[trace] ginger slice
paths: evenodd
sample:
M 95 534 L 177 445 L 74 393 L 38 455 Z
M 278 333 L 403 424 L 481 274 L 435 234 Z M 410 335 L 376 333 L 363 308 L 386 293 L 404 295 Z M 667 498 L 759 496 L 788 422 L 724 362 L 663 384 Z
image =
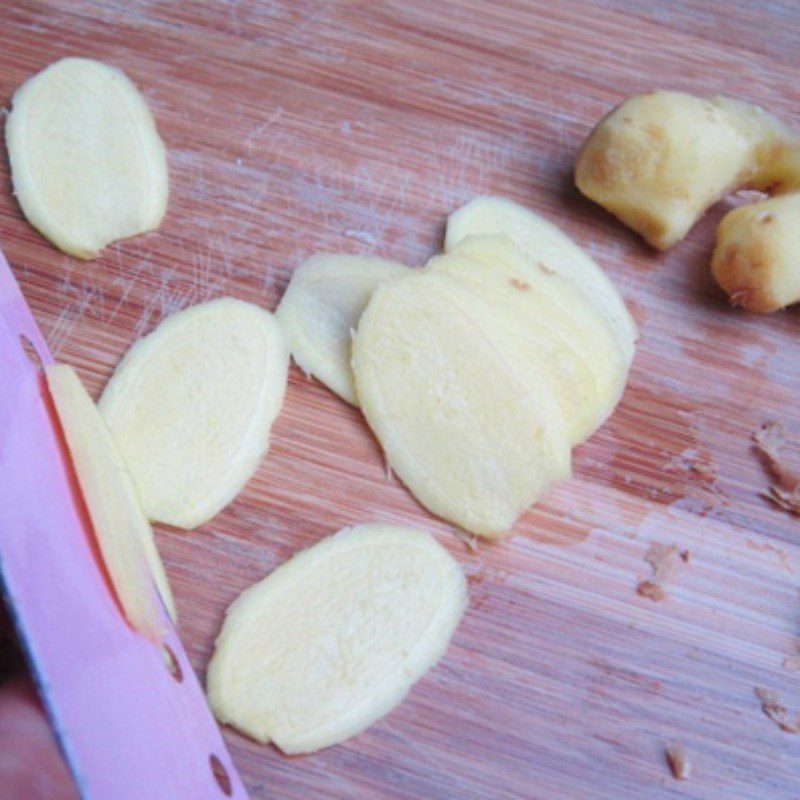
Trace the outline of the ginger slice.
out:
M 564 416 L 572 445 L 584 441 L 601 425 L 614 409 L 624 389 L 629 365 L 620 352 L 614 333 L 601 312 L 578 287 L 572 279 L 557 273 L 549 273 L 518 248 L 507 235 L 479 235 L 465 237 L 444 255 L 434 257 L 427 266 L 432 270 L 452 275 L 467 285 L 494 307 L 486 313 L 515 340 L 528 364 L 533 368 L 546 371 Z
M 314 256 L 294 271 L 287 289 L 275 314 L 286 333 L 293 357 L 302 370 L 315 377 L 348 403 L 358 405 L 351 363 L 352 334 L 366 305 L 374 290 L 384 282 L 404 275 L 408 270 L 402 265 L 376 258 L 368 258 L 342 254 L 321 254 Z
M 301 552 L 245 592 L 230 606 L 207 673 L 208 700 L 218 719 L 258 741 L 271 742 L 288 754 L 307 753 L 336 744 L 364 730 L 399 704 L 410 688 L 441 658 L 464 611 L 467 599 L 465 578 L 458 564 L 428 533 L 408 528 L 378 525 L 362 525 L 342 531 Z
M 546 378 L 528 369 L 516 348 L 487 314 L 491 306 L 452 276 L 426 270 L 387 284 L 376 290 L 361 319 L 353 346 L 353 363 L 359 399 L 366 419 L 382 445 L 392 469 L 427 509 L 477 535 L 496 537 L 508 534 L 518 516 L 556 481 L 570 474 L 570 448 L 563 417 Z
M 112 242 L 158 228 L 167 206 L 168 174 L 165 149 L 145 101 L 132 82 L 121 71 L 91 59 L 65 57 L 28 80 L 13 96 L 13 107 L 6 123 L 6 138 L 15 193 L 28 221 L 62 251 L 86 259 L 95 257 L 101 249 Z
M 287 382 L 288 349 L 282 329 L 271 314 L 257 306 L 227 297 L 190 307 L 165 319 L 154 331 L 134 344 L 117 367 L 98 404 L 130 470 L 143 507 L 149 519 L 190 530 L 211 518 L 231 501 L 250 478 L 268 448 L 270 428 L 281 407 Z
M 501 197 L 478 196 L 454 212 L 448 218 L 445 239 L 445 251 L 450 252 L 469 236 L 492 234 L 504 234 L 534 263 L 539 265 L 543 271 L 556 273 L 572 280 L 576 286 L 601 313 L 613 332 L 624 361 L 629 365 L 633 357 L 635 342 L 638 336 L 636 326 L 617 289 L 608 276 L 588 254 L 557 227 L 539 215 L 512 201 Z
M 119 602 L 132 627 L 155 642 L 162 642 L 165 632 L 165 619 L 159 607 L 158 593 L 174 621 L 176 615 L 174 603 L 162 562 L 156 549 L 152 531 L 139 505 L 129 473 L 104 422 L 73 369 L 63 364 L 46 368 L 48 386 L 67 444 L 100 551 Z

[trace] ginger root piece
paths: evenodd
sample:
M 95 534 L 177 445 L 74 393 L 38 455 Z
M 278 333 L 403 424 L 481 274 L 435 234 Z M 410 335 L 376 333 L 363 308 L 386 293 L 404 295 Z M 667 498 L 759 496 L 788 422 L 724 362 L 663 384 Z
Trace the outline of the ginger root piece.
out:
M 615 407 L 624 389 L 629 363 L 618 344 L 614 330 L 604 315 L 571 278 L 548 269 L 520 251 L 506 235 L 472 235 L 463 239 L 444 255 L 434 257 L 427 266 L 430 270 L 450 274 L 466 284 L 490 306 L 486 317 L 503 330 L 518 344 L 525 365 L 546 375 L 566 422 L 570 441 L 573 445 L 582 442 L 602 424 Z
M 732 123 L 731 115 L 716 102 L 677 92 L 657 91 L 628 99 L 604 118 L 592 132 L 579 153 L 575 168 L 575 182 L 582 193 L 601 205 L 643 236 L 654 248 L 667 249 L 683 238 L 707 208 L 733 189 L 747 172 L 753 155 L 749 137 Z
M 598 123 L 577 155 L 574 180 L 582 193 L 608 210 L 658 249 L 667 249 L 682 239 L 707 209 L 731 192 L 749 188 L 781 196 L 729 212 L 719 226 L 713 262 L 714 276 L 735 304 L 754 311 L 769 312 L 800 300 L 800 246 L 797 233 L 800 222 L 796 192 L 800 191 L 800 139 L 774 117 L 755 105 L 721 96 L 709 100 L 678 92 L 657 91 L 627 99 Z
M 616 287 L 593 259 L 557 227 L 545 219 L 513 201 L 501 197 L 479 196 L 454 212 L 448 218 L 445 239 L 445 252 L 453 251 L 466 237 L 485 234 L 505 234 L 530 261 L 573 281 L 575 285 L 603 315 L 616 336 L 620 350 L 626 362 L 631 363 L 638 334 L 634 323 Z
M 67 444 L 100 551 L 122 610 L 133 628 L 155 642 L 162 642 L 165 632 L 165 620 L 160 608 L 159 595 L 172 619 L 176 618 L 175 606 L 163 565 L 156 549 L 153 533 L 139 505 L 129 473 L 104 422 L 73 369 L 63 364 L 46 368 L 48 386 Z
M 382 445 L 391 468 L 427 509 L 471 532 L 488 537 L 507 535 L 518 516 L 556 481 L 570 474 L 570 447 L 563 417 L 546 377 L 526 368 L 514 345 L 495 324 L 488 304 L 453 276 L 425 270 L 385 284 L 374 293 L 361 318 L 353 345 L 353 364 L 359 400 L 368 423 Z
M 286 754 L 308 753 L 327 747 L 358 734 L 398 705 L 410 689 L 442 656 L 467 604 L 466 583 L 459 565 L 429 534 L 414 529 L 377 525 L 364 525 L 344 530 L 299 553 L 242 594 L 229 609 L 207 672 L 208 700 L 217 718 L 259 742 L 272 742 Z
M 728 213 L 720 223 L 717 234 L 717 243 L 712 260 L 712 272 L 717 282 L 728 294 L 732 304 L 757 312 L 770 312 L 775 311 L 800 300 L 800 193 L 778 197 L 735 209 Z
M 270 428 L 282 405 L 287 379 L 288 349 L 282 329 L 271 314 L 253 304 L 229 298 L 222 298 L 188 308 L 165 319 L 152 333 L 135 343 L 118 366 L 97 405 L 112 432 L 133 477 L 142 506 L 149 519 L 190 530 L 211 518 L 231 501 L 250 478 L 268 448 Z
M 294 271 L 287 289 L 276 311 L 276 316 L 286 333 L 293 358 L 302 369 L 315 377 L 348 403 L 358 405 L 351 363 L 352 336 L 362 312 L 374 290 L 388 280 L 404 275 L 408 269 L 399 264 L 376 258 L 370 258 L 341 254 L 322 254 L 314 256 Z
M 157 228 L 167 208 L 168 175 L 165 149 L 145 101 L 132 82 L 119 70 L 85 58 L 64 58 L 28 80 L 13 96 L 13 106 L 6 123 L 6 138 L 15 194 L 28 221 L 62 251 L 86 260 L 94 257 L 109 243 Z

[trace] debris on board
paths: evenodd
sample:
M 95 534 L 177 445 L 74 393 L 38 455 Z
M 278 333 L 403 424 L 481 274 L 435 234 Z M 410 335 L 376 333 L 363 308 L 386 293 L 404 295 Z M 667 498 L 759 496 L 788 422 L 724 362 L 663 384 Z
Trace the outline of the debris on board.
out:
M 782 425 L 774 420 L 763 424 L 760 429 L 753 434 L 753 438 L 756 450 L 762 455 L 769 469 L 777 481 L 761 494 L 780 508 L 793 514 L 800 515 L 800 471 L 788 465 L 783 452 L 786 441 L 785 433 Z
M 661 585 L 649 580 L 643 580 L 637 586 L 637 593 L 641 596 L 646 597 L 654 601 L 664 601 L 667 597 L 666 592 Z
M 783 668 L 791 672 L 800 671 L 800 640 L 797 640 L 794 645 L 794 653 L 784 658 L 782 664 Z
M 454 529 L 455 537 L 460 540 L 470 552 L 474 553 L 479 552 L 479 549 L 476 536 L 467 532 L 462 531 L 459 529 Z
M 653 573 L 650 579 L 640 581 L 637 587 L 637 593 L 654 601 L 662 601 L 667 598 L 666 585 L 673 580 L 675 576 L 690 560 L 690 554 L 688 550 L 682 550 L 675 544 L 668 545 L 658 542 L 652 542 L 645 553 L 644 560 L 651 566 Z
M 691 473 L 699 477 L 702 481 L 709 482 L 713 482 L 717 476 L 717 468 L 715 464 L 708 455 L 702 455 L 699 450 L 692 448 L 686 448 L 680 453 L 672 457 L 666 466 L 667 471 L 678 473 Z
M 783 660 L 782 664 L 784 668 L 788 671 L 800 671 L 800 653 L 787 657 Z
M 744 544 L 749 548 L 761 552 L 766 552 L 774 554 L 778 559 L 781 565 L 786 572 L 793 574 L 795 571 L 792 566 L 788 554 L 784 551 L 768 542 L 752 539 L 747 539 Z
M 667 760 L 673 776 L 677 780 L 685 780 L 689 778 L 692 766 L 687 756 L 685 746 L 681 741 L 676 740 L 668 743 L 665 750 Z
M 782 696 L 780 692 L 762 687 L 756 687 L 754 691 L 761 704 L 761 709 L 764 714 L 783 731 L 794 734 L 800 734 L 800 714 L 795 715 L 794 719 L 791 719 L 788 711 L 782 701 Z

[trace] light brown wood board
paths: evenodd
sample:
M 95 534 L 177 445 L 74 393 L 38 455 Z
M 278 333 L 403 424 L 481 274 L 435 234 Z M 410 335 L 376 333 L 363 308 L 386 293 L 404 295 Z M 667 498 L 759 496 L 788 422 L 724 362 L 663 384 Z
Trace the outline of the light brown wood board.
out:
M 658 87 L 750 98 L 800 128 L 800 6 L 793 2 L 541 2 L 517 0 L 199 3 L 78 1 L 5 3 L 0 10 L 0 76 L 4 104 L 25 79 L 60 56 L 85 55 L 122 67 L 145 93 L 169 150 L 172 198 L 161 230 L 108 248 L 97 261 L 81 262 L 58 253 L 21 218 L 4 165 L 0 195 L 0 242 L 57 357 L 76 366 L 96 396 L 126 347 L 171 311 L 226 293 L 275 308 L 293 268 L 318 250 L 374 254 L 418 266 L 438 250 L 446 214 L 478 193 L 496 193 L 523 202 L 561 225 L 597 258 L 622 290 L 642 332 L 628 391 L 614 417 L 574 455 L 574 476 L 523 517 L 514 539 L 469 551 L 448 526 L 428 516 L 387 470 L 361 415 L 294 368 L 269 455 L 243 493 L 226 511 L 192 535 L 159 528 L 158 538 L 177 597 L 184 641 L 201 678 L 226 607 L 240 591 L 297 551 L 341 527 L 365 521 L 402 522 L 431 529 L 462 564 L 470 584 L 470 607 L 446 656 L 397 710 L 356 739 L 312 756 L 292 759 L 226 731 L 227 740 L 253 798 L 722 798 L 780 800 L 800 797 L 800 737 L 783 732 L 760 712 L 754 686 L 781 690 L 789 710 L 800 712 L 800 675 L 782 667 L 800 644 L 800 522 L 759 496 L 770 480 L 751 446 L 750 433 L 766 420 L 779 419 L 800 442 L 800 312 L 755 316 L 731 310 L 709 276 L 708 261 L 721 205 L 670 253 L 658 254 L 572 189 L 571 168 L 578 145 L 599 117 L 627 95 Z M 650 573 L 642 555 L 653 541 L 678 544 L 692 555 L 661 604 L 636 595 L 636 583 Z M 682 739 L 694 768 L 690 780 L 676 783 L 664 762 L 665 743 Z M 693 469 L 696 462 L 714 467 L 715 477 Z

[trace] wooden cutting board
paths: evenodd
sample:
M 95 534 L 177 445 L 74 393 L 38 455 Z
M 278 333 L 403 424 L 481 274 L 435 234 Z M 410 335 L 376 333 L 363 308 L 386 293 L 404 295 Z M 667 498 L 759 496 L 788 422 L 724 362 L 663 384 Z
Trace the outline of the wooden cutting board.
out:
M 782 665 L 800 647 L 800 523 L 759 496 L 770 480 L 751 447 L 750 433 L 766 420 L 779 418 L 800 443 L 800 311 L 760 317 L 730 310 L 709 276 L 708 264 L 719 207 L 668 254 L 657 254 L 572 189 L 571 168 L 576 149 L 595 121 L 625 96 L 656 87 L 735 95 L 758 102 L 800 129 L 800 7 L 789 0 L 651 3 L 630 0 L 319 2 L 174 3 L 164 0 L 5 3 L 0 11 L 0 80 L 5 104 L 21 81 L 62 55 L 89 55 L 123 68 L 145 93 L 169 148 L 172 191 L 168 216 L 160 231 L 110 248 L 96 261 L 82 263 L 56 251 L 22 220 L 3 166 L 0 199 L 0 241 L 57 357 L 74 365 L 96 394 L 129 344 L 173 310 L 226 293 L 274 308 L 293 268 L 318 250 L 374 254 L 417 266 L 438 250 L 446 214 L 479 192 L 509 196 L 549 216 L 591 252 L 620 286 L 643 334 L 628 389 L 614 417 L 575 454 L 574 476 L 523 518 L 513 539 L 472 551 L 443 523 L 430 517 L 386 471 L 379 449 L 358 413 L 294 368 L 269 455 L 240 498 L 195 534 L 157 530 L 180 610 L 182 635 L 201 678 L 226 607 L 242 589 L 297 551 L 344 526 L 367 521 L 406 523 L 433 529 L 469 576 L 471 606 L 444 659 L 391 715 L 354 740 L 309 757 L 290 758 L 227 731 L 225 735 L 253 798 L 725 798 L 769 800 L 800 798 L 800 737 L 783 732 L 761 713 L 753 687 L 781 690 L 790 711 L 800 713 L 800 676 Z M 675 543 L 691 557 L 660 604 L 636 594 L 637 582 L 650 574 L 643 557 L 651 542 Z M 688 782 L 673 781 L 663 757 L 666 741 L 683 740 L 694 769 Z

